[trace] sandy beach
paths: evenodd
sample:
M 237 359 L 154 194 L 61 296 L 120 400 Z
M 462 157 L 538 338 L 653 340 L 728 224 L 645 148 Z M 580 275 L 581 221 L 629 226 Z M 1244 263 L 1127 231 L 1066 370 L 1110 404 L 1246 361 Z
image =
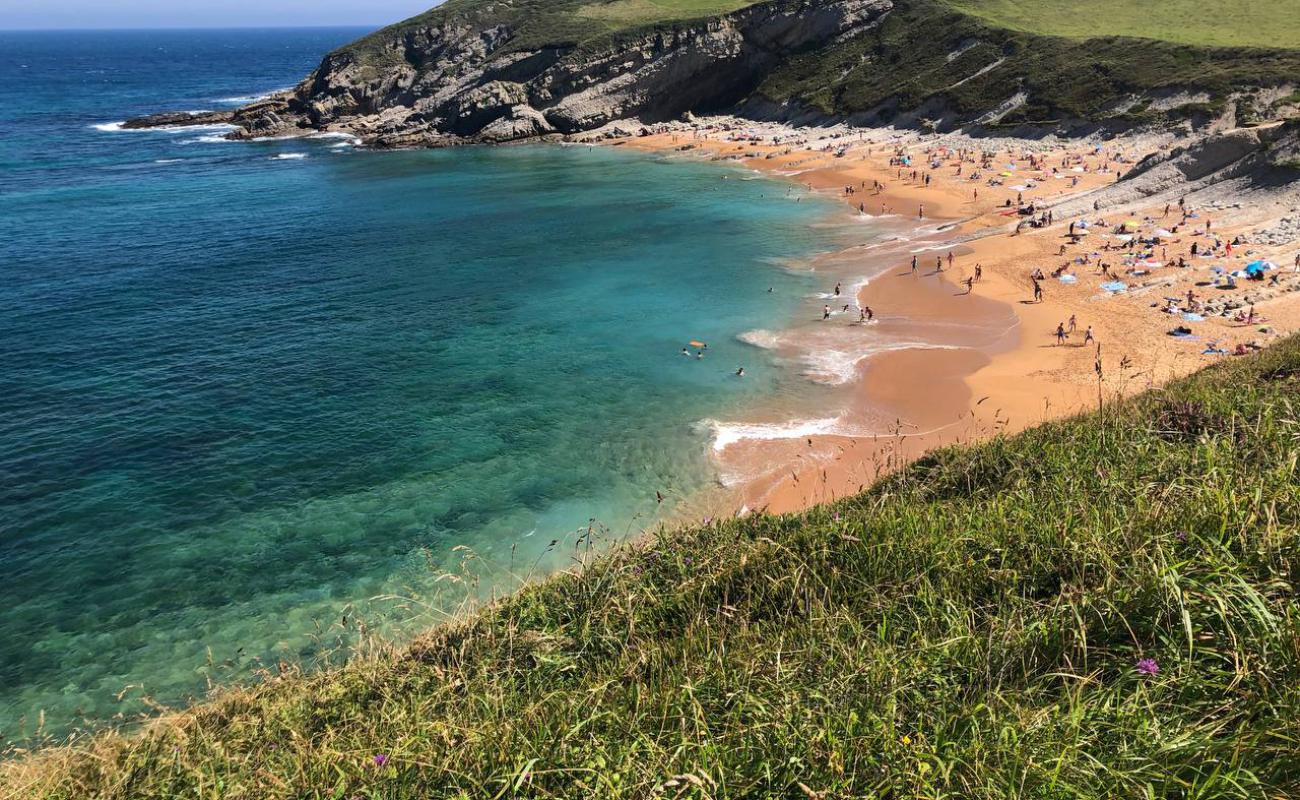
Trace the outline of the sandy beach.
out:
M 756 419 L 714 446 L 723 474 L 742 477 L 732 496 L 736 514 L 759 510 L 785 512 L 855 493 L 880 476 L 939 446 L 974 441 L 1074 414 L 1183 375 L 1295 331 L 1300 320 L 1296 246 L 1252 243 L 1293 209 L 1281 201 L 1219 196 L 1180 208 L 1176 200 L 1094 209 L 1076 199 L 1115 183 L 1146 155 L 1170 144 L 1167 135 L 1067 142 L 979 139 L 853 128 L 804 129 L 724 118 L 669 125 L 614 145 L 734 162 L 844 201 L 854 212 L 908 225 L 905 241 L 872 241 L 829 257 L 870 277 L 856 294 L 843 299 L 852 307 L 823 321 L 825 334 L 810 325 L 786 338 L 815 349 L 823 339 L 836 356 L 853 364 L 851 401 L 836 418 Z M 861 308 L 870 308 L 876 320 L 846 350 L 840 329 L 859 326 Z M 1269 262 L 1264 280 L 1246 280 L 1242 271 L 1259 260 Z M 1017 225 L 1050 212 L 1051 224 Z M 1035 301 L 1035 274 L 1042 295 Z

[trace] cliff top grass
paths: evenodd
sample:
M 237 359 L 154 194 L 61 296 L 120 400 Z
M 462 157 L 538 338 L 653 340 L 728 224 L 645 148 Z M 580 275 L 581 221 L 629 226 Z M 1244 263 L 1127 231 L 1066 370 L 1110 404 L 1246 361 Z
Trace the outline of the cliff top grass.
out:
M 1206 47 L 1300 48 L 1300 5 L 1295 2 L 1264 0 L 1154 0 L 1012 0 L 940 0 L 948 5 L 1003 28 L 1037 34 L 1082 39 L 1114 37 L 1127 37 Z
M 109 734 L 0 765 L 0 795 L 6 798 L 392 800 L 435 798 L 1075 798 L 1279 798 L 1300 796 L 1300 480 L 1300 337 L 1253 356 L 1226 361 L 1189 378 L 1091 413 L 978 445 L 940 450 L 858 496 L 792 516 L 757 515 L 649 537 L 588 559 L 585 545 L 573 554 L 582 564 L 405 647 L 383 650 L 319 675 L 286 674 L 250 688 L 226 690 L 207 703 L 133 734 Z M 1105 376 L 1111 386 L 1143 378 L 1122 373 Z

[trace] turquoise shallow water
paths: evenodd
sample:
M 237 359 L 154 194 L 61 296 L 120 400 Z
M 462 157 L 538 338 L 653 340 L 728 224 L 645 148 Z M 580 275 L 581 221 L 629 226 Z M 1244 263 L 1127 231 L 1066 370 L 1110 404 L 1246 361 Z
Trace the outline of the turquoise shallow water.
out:
M 543 146 L 368 154 L 329 140 L 235 144 L 216 139 L 217 131 L 114 132 L 103 124 L 160 108 L 208 107 L 294 82 L 326 50 L 357 32 L 319 31 L 0 35 L 0 558 L 0 731 L 11 739 L 29 732 L 42 709 L 50 732 L 140 710 L 142 693 L 172 704 L 275 658 L 310 659 L 332 640 L 336 623 L 355 606 L 377 621 L 408 627 L 429 622 L 412 605 L 368 598 L 422 594 L 457 544 L 523 573 L 549 544 L 598 520 L 616 535 L 650 524 L 715 478 L 701 419 L 739 414 L 756 404 L 809 391 L 806 382 L 733 338 L 744 330 L 785 326 L 810 290 L 810 280 L 773 264 L 834 246 L 835 229 L 815 226 L 832 208 L 814 199 L 793 203 L 788 187 L 717 165 L 668 160 L 605 148 Z M 680 348 L 694 337 L 711 343 L 706 359 L 682 358 Z

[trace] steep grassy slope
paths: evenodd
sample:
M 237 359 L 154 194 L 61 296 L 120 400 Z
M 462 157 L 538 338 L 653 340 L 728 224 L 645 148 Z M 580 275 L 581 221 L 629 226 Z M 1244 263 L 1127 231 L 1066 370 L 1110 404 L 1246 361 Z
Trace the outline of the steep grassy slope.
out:
M 435 631 L 415 646 L 314 677 L 294 676 L 233 693 L 136 737 L 108 737 L 3 770 L 0 791 L 6 798 L 410 798 L 501 797 L 1278 798 L 1300 796 L 1300 612 L 1295 589 L 1300 560 L 1300 338 L 1105 410 L 979 446 L 942 451 L 857 497 L 799 515 L 723 521 L 617 550 L 578 574 L 558 576 L 456 627 Z
M 1293 84 L 1300 75 L 1300 37 L 1292 41 L 1289 50 L 1257 47 L 1223 48 L 1132 38 L 1160 33 L 1160 17 L 1129 11 L 1122 26 L 1128 38 L 1102 35 L 1108 29 L 1102 24 L 1094 29 L 1099 38 L 1077 39 L 1043 34 L 1053 29 L 1047 22 L 1069 15 L 1067 11 L 1021 20 L 1037 32 L 1018 31 L 956 7 L 985 7 L 985 0 L 899 0 L 893 13 L 873 32 L 791 59 L 759 88 L 759 95 L 775 102 L 795 102 L 827 114 L 865 116 L 867 120 L 891 120 L 899 113 L 913 112 L 916 118 L 967 120 L 986 116 L 985 124 L 1056 123 L 1066 119 L 1139 124 L 1209 116 L 1222 112 L 1227 95 L 1245 87 Z M 1224 22 L 1254 43 L 1270 41 L 1268 34 L 1244 35 L 1249 19 Z M 1165 105 L 1151 102 L 1151 98 L 1183 92 L 1195 95 L 1190 101 Z M 1214 3 L 1199 12 L 1207 18 L 1221 20 Z M 1044 6 L 1083 6 L 1066 0 L 1056 0 Z
M 490 0 L 450 0 L 424 13 L 383 29 L 345 48 L 374 56 L 380 52 L 379 45 L 384 41 L 421 27 L 448 23 L 481 26 L 497 25 L 510 27 L 516 33 L 503 53 L 539 48 L 575 47 L 595 40 L 604 41 L 617 34 L 657 25 L 711 17 L 755 4 L 758 0 L 509 0 L 505 2 Z

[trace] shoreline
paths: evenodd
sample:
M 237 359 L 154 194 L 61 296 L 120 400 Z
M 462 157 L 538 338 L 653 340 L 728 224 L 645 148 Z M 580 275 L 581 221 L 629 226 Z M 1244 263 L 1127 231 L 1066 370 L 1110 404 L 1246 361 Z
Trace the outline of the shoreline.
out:
M 1101 141 L 974 140 L 951 134 L 937 137 L 888 129 L 806 128 L 725 118 L 664 125 L 648 135 L 612 140 L 605 145 L 728 161 L 842 201 L 853 210 L 887 212 L 918 223 L 909 242 L 868 241 L 831 256 L 858 263 L 868 279 L 853 301 L 891 319 L 895 334 L 913 334 L 918 346 L 874 352 L 865 344 L 854 368 L 849 404 L 834 426 L 825 419 L 786 420 L 789 429 L 779 438 L 735 439 L 713 454 L 722 471 L 749 476 L 735 489 L 733 513 L 797 511 L 851 494 L 938 447 L 981 440 L 1072 415 L 1189 373 L 1223 356 L 1202 354 L 1198 341 L 1229 353 L 1249 341 L 1270 341 L 1300 328 L 1300 277 L 1290 269 L 1293 244 L 1258 249 L 1248 241 L 1253 230 L 1276 220 L 1287 209 L 1274 207 L 1196 209 L 1183 226 L 1202 216 L 1216 218 L 1214 230 L 1158 240 L 1158 252 L 1171 263 L 1126 275 L 1131 288 L 1114 294 L 1100 290 L 1096 262 L 1105 260 L 1114 275 L 1123 245 L 1094 223 L 1091 238 L 1069 236 L 1069 221 L 1135 218 L 1142 233 L 1168 223 L 1163 201 L 1070 215 L 1047 226 L 1012 233 L 1016 205 L 1022 200 L 1049 209 L 1116 183 L 1120 174 L 1167 142 L 1166 136 L 1148 135 Z M 1216 263 L 1268 259 L 1280 264 L 1278 295 L 1257 303 L 1268 325 L 1246 325 L 1211 316 L 1197 323 L 1195 340 L 1166 335 L 1179 321 L 1151 305 L 1174 292 L 1204 294 L 1202 264 L 1173 267 L 1193 241 L 1243 236 L 1248 240 L 1233 253 L 1216 248 Z M 963 340 L 947 347 L 926 345 L 954 323 L 966 326 Z M 1030 272 L 1041 268 L 1044 300 L 1034 303 Z M 1059 347 L 1052 332 L 1073 317 L 1073 331 Z M 978 263 L 983 274 L 968 294 L 963 284 Z M 911 274 L 908 252 L 918 255 L 921 275 Z M 945 260 L 942 275 L 927 260 L 937 253 Z M 1062 267 L 1070 283 L 1046 276 Z M 907 168 L 890 162 L 901 155 L 913 161 Z M 1234 294 L 1255 289 L 1242 280 Z M 1095 342 L 1082 343 L 1089 327 Z M 781 425 L 765 418 L 753 425 Z

